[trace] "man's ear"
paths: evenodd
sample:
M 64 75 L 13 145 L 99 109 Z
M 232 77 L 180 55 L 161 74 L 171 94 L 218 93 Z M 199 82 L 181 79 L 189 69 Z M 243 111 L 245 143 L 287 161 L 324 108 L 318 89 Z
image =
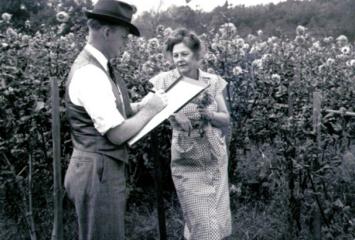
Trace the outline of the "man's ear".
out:
M 109 37 L 111 29 L 107 26 L 104 26 L 102 30 L 103 30 L 104 37 L 107 39 Z

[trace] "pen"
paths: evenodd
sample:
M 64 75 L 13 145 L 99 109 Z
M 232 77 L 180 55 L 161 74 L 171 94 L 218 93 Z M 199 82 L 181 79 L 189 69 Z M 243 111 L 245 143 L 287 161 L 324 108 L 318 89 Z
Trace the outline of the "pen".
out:
M 155 94 L 156 93 L 162 94 L 166 92 L 165 91 L 161 89 L 158 90 L 154 89 L 149 89 L 149 91 L 147 91 Z

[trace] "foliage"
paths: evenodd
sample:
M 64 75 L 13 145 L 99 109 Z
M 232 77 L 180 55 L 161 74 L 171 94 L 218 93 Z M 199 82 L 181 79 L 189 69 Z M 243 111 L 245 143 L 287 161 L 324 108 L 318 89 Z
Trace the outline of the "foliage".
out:
M 297 25 L 302 25 L 310 29 L 315 35 L 320 36 L 337 35 L 344 34 L 354 40 L 355 36 L 355 32 L 352 26 L 352 20 L 355 16 L 355 2 L 351 0 L 313 0 L 309 1 L 289 0 L 275 4 L 259 5 L 248 7 L 242 5 L 230 6 L 225 4 L 216 8 L 210 12 L 204 12 L 198 9 L 193 12 L 189 6 L 184 6 L 178 7 L 174 6 L 166 10 L 159 13 L 147 12 L 138 17 L 135 21 L 142 30 L 144 36 L 150 37 L 154 37 L 156 26 L 160 24 L 174 28 L 181 27 L 185 27 L 193 30 L 200 34 L 215 30 L 226 21 L 234 23 L 238 28 L 241 36 L 246 36 L 261 29 L 269 36 L 273 35 L 278 36 L 294 36 L 294 30 Z M 195 2 L 191 2 L 190 6 L 194 6 Z
M 271 227 L 277 224 L 281 226 L 277 232 L 265 227 L 261 237 L 265 239 L 308 239 L 317 229 L 308 227 L 318 221 L 323 226 L 320 230 L 325 239 L 352 239 L 355 231 L 354 180 L 355 161 L 349 146 L 355 133 L 352 118 L 346 115 L 346 111 L 354 112 L 355 53 L 353 44 L 344 37 L 316 37 L 303 26 L 296 27 L 295 38 L 268 36 L 261 31 L 243 38 L 233 23 L 223 23 L 220 28 L 210 29 L 199 36 L 206 46 L 206 53 L 200 64 L 204 70 L 218 74 L 228 82 L 226 100 L 233 119 L 230 136 L 230 175 L 233 206 L 249 202 L 267 208 L 268 216 L 262 216 L 260 209 L 256 211 Z M 3 216 L 19 224 L 17 238 L 24 239 L 27 235 L 26 210 L 29 174 L 28 157 L 33 159 L 33 189 L 34 215 L 39 238 L 48 239 L 50 235 L 52 213 L 51 116 L 49 89 L 50 81 L 55 80 L 60 87 L 60 96 L 63 97 L 65 81 L 72 62 L 85 43 L 86 28 L 82 17 L 71 15 L 69 19 L 54 26 L 45 25 L 39 30 L 22 31 L 13 26 L 10 20 L 3 28 L 0 43 L 1 52 L 0 63 L 3 70 L 0 74 L 0 155 L 2 160 L 0 164 L 1 189 L 5 189 L 5 196 Z M 116 66 L 128 86 L 132 101 L 138 101 L 145 95 L 150 87 L 148 80 L 159 72 L 171 69 L 173 65 L 163 56 L 162 47 L 171 30 L 161 25 L 156 28 L 153 38 L 130 38 L 126 52 L 116 62 Z M 166 122 L 156 132 L 158 142 L 151 143 L 149 136 L 135 146 L 131 151 L 130 176 L 130 199 L 140 198 L 153 184 L 153 161 L 152 148 L 158 146 L 164 171 L 164 187 L 166 198 L 170 197 L 173 190 L 169 172 L 171 128 Z M 62 99 L 61 104 L 62 150 L 63 176 L 71 151 L 71 145 Z M 322 94 L 322 118 L 320 132 L 315 131 L 313 120 L 313 94 L 316 90 Z M 152 206 L 140 205 L 144 200 L 128 207 L 137 209 L 127 220 L 145 215 L 151 220 Z M 142 231 L 152 234 L 153 221 L 143 225 L 149 229 L 132 229 L 136 233 Z M 66 214 L 73 220 L 73 210 L 65 200 Z M 325 109 L 340 109 L 339 114 L 327 113 Z M 177 205 L 170 214 L 180 217 Z M 171 226 L 181 226 L 181 223 L 172 221 Z M 69 12 L 70 7 L 57 10 Z M 237 216 L 244 217 L 244 212 L 238 212 Z M 67 235 L 72 231 L 66 229 Z

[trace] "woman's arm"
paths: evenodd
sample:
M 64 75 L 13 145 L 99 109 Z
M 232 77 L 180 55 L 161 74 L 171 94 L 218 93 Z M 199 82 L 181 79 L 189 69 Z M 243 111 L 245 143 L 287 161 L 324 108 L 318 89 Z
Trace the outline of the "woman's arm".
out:
M 230 116 L 224 98 L 223 93 L 221 93 L 216 96 L 217 107 L 217 111 L 210 111 L 206 109 L 201 109 L 200 114 L 205 116 L 211 122 L 212 126 L 219 128 L 225 127 L 229 125 L 230 121 Z

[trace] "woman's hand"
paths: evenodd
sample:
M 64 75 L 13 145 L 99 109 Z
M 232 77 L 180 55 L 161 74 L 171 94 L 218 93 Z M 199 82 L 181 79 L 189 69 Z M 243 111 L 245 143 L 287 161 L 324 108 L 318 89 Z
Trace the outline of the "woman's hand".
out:
M 209 121 L 212 121 L 214 117 L 214 112 L 211 111 L 207 109 L 203 108 L 201 109 L 199 109 L 199 113 L 201 117 L 201 119 Z
M 172 125 L 176 125 L 182 129 L 183 131 L 190 132 L 192 128 L 191 121 L 184 115 L 186 114 L 181 113 L 177 113 L 173 115 L 169 119 Z

